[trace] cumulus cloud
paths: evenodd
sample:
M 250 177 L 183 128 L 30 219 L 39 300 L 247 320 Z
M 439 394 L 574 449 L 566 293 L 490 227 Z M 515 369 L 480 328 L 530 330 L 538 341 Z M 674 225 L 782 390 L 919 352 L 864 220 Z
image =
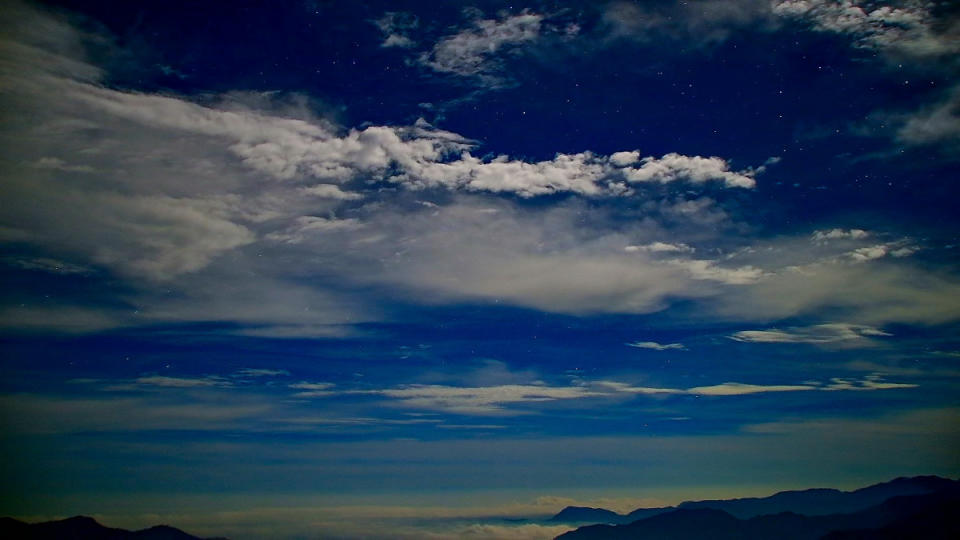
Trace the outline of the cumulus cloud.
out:
M 633 342 L 625 344 L 631 347 L 661 351 L 666 350 L 687 350 L 683 344 L 679 343 L 662 344 L 655 342 Z
M 746 170 L 736 172 L 730 171 L 728 163 L 720 157 L 686 156 L 671 152 L 659 158 L 647 157 L 631 162 L 624 156 L 629 153 L 620 152 L 613 155 L 617 157 L 616 162 L 627 180 L 634 183 L 651 182 L 667 183 L 683 179 L 695 183 L 701 183 L 712 180 L 722 180 L 727 187 L 755 188 L 754 171 Z M 639 156 L 637 151 L 628 154 Z
M 660 158 L 650 156 L 642 158 L 639 167 L 613 165 L 612 158 L 585 152 L 574 154 L 557 154 L 553 160 L 531 163 L 512 159 L 503 155 L 486 162 L 466 152 L 456 161 L 412 163 L 407 172 L 390 179 L 418 187 L 447 186 L 475 191 L 510 192 L 526 197 L 556 193 L 570 192 L 585 195 L 632 195 L 630 184 L 684 182 L 698 184 L 713 181 L 731 188 L 755 188 L 755 170 L 730 171 L 727 161 L 717 157 L 684 156 L 673 152 Z
M 874 327 L 844 323 L 832 323 L 802 327 L 792 327 L 784 329 L 754 330 L 736 332 L 729 337 L 737 341 L 759 343 L 800 343 L 827 344 L 854 341 L 869 343 L 868 339 L 876 337 L 888 337 L 892 335 Z
M 889 256 L 896 258 L 900 258 L 907 257 L 917 252 L 920 248 L 909 243 L 909 239 L 905 239 L 898 241 L 861 247 L 845 253 L 841 257 L 846 259 L 854 263 L 862 263 L 879 259 Z
M 857 0 L 783 0 L 773 4 L 773 12 L 778 16 L 806 21 L 814 30 L 847 35 L 853 39 L 855 46 L 920 56 L 947 54 L 957 51 L 959 47 L 954 28 L 945 32 L 935 30 L 935 20 L 933 15 L 934 3 L 924 0 L 909 0 L 895 5 Z
M 715 188 L 749 189 L 764 166 L 736 170 L 723 158 L 670 153 L 657 157 L 633 150 L 603 155 L 590 152 L 562 153 L 541 161 L 474 156 L 478 142 L 419 121 L 411 125 L 343 128 L 285 100 L 258 94 L 208 96 L 202 104 L 176 96 L 122 91 L 101 85 L 102 72 L 85 59 L 82 34 L 60 20 L 43 39 L 25 32 L 4 35 L 14 46 L 2 48 L 6 107 L 25 112 L 0 129 L 0 138 L 18 159 L 2 163 L 6 203 L 0 213 L 0 234 L 35 249 L 36 257 L 97 269 L 91 276 L 124 281 L 109 308 L 77 305 L 9 306 L 0 311 L 0 324 L 36 329 L 57 326 L 78 331 L 173 322 L 231 323 L 231 332 L 288 337 L 344 336 L 355 323 L 380 317 L 371 290 L 392 298 L 431 304 L 465 301 L 497 302 L 560 313 L 652 313 L 681 300 L 699 301 L 707 315 L 778 319 L 839 305 L 855 320 L 943 321 L 957 316 L 957 307 L 946 299 L 957 285 L 952 277 L 911 266 L 905 258 L 914 248 L 910 243 L 884 242 L 888 267 L 868 274 L 852 262 L 875 254 L 836 240 L 843 249 L 828 260 L 810 250 L 810 237 L 780 239 L 748 253 L 758 241 L 726 236 L 745 227 L 718 199 L 696 194 L 707 181 Z M 615 197 L 632 197 L 632 220 L 613 219 L 617 206 L 601 204 Z M 556 194 L 573 195 L 541 205 L 525 205 L 514 200 Z M 825 241 L 839 234 L 858 241 L 856 229 L 823 232 Z M 693 246 L 716 257 L 692 259 Z

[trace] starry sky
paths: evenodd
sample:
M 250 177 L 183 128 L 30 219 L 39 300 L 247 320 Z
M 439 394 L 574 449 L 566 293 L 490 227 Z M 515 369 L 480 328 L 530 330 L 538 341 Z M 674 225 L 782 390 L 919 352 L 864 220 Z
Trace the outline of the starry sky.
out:
M 165 522 L 195 533 L 239 538 L 394 537 L 551 538 L 568 528 L 528 520 L 576 503 L 625 510 L 692 499 L 756 495 L 812 486 L 851 488 L 912 474 L 960 475 L 960 7 L 947 1 L 751 0 L 560 2 L 350 2 L 10 1 L 0 16 L 0 514 L 35 520 L 87 513 L 113 526 L 140 527 Z

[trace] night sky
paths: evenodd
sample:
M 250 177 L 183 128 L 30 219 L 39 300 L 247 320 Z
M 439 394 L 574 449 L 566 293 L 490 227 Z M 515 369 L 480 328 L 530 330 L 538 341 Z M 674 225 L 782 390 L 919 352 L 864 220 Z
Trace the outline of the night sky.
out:
M 126 2 L 85 0 L 31 3 L 7 1 L 0 12 L 0 514 L 34 521 L 87 513 L 112 526 L 142 527 L 165 522 L 197 534 L 250 538 L 551 538 L 569 527 L 504 519 L 550 515 L 569 503 L 625 510 L 691 499 L 759 495 L 808 486 L 853 488 L 903 475 L 960 476 L 960 9 L 949 1 L 737 0 L 610 2 Z

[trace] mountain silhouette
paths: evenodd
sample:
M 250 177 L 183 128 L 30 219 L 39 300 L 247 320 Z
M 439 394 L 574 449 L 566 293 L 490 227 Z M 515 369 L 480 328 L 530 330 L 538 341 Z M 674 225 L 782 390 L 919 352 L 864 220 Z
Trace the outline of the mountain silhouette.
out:
M 599 508 L 572 506 L 568 506 L 548 520 L 552 522 L 571 523 L 621 523 L 625 516 L 610 510 Z
M 622 514 L 599 508 L 567 507 L 551 518 L 550 522 L 624 524 L 681 509 L 710 509 L 721 510 L 737 518 L 746 519 L 758 516 L 789 512 L 809 516 L 850 513 L 879 504 L 891 497 L 949 492 L 960 492 L 960 482 L 935 476 L 903 477 L 851 491 L 821 488 L 780 492 L 767 497 L 693 501 L 684 502 L 674 507 L 644 508 L 637 509 L 627 514 Z
M 602 540 L 625 539 L 666 540 L 690 540 L 703 538 L 757 540 L 773 538 L 780 540 L 844 540 L 922 538 L 941 540 L 960 538 L 957 516 L 960 511 L 960 489 L 957 482 L 947 481 L 928 484 L 938 491 L 921 495 L 903 495 L 891 497 L 880 503 L 854 512 L 822 515 L 804 515 L 790 511 L 751 517 L 746 519 L 737 517 L 724 510 L 699 506 L 679 508 L 626 524 L 615 525 L 601 524 L 584 526 L 556 538 L 566 540 Z M 896 491 L 897 484 L 886 483 L 865 493 L 871 498 Z M 900 486 L 917 485 L 899 481 Z M 834 493 L 824 492 L 830 498 Z
M 92 518 L 84 516 L 75 516 L 68 519 L 30 524 L 8 517 L 0 518 L 0 537 L 9 540 L 203 540 L 171 526 L 161 525 L 137 531 L 106 527 Z

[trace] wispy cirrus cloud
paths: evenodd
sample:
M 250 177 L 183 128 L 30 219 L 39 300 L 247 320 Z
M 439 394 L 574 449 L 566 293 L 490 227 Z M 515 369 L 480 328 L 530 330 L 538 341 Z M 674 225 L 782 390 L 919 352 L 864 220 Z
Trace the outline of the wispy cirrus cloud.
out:
M 625 345 L 636 348 L 656 350 L 658 351 L 671 350 L 687 350 L 683 344 L 679 343 L 673 343 L 663 344 L 655 342 L 632 342 Z
M 137 378 L 133 382 L 138 385 L 173 388 L 225 387 L 233 386 L 231 382 L 223 377 L 215 376 L 210 376 L 199 378 L 173 377 L 166 376 L 153 375 Z
M 671 243 L 658 241 L 643 245 L 630 245 L 625 247 L 624 250 L 628 252 L 640 252 L 663 253 L 691 253 L 695 251 L 695 249 L 688 245 L 683 243 Z
M 870 338 L 883 337 L 889 337 L 893 335 L 871 326 L 844 323 L 832 323 L 801 327 L 791 327 L 783 329 L 756 330 L 740 331 L 729 336 L 736 341 L 756 343 L 791 343 L 828 344 L 858 342 L 863 346 L 871 345 Z
M 419 21 L 418 17 L 410 13 L 404 12 L 386 12 L 379 18 L 372 22 L 384 33 L 384 39 L 380 46 L 387 48 L 391 47 L 408 48 L 416 46 L 415 40 L 410 37 L 411 32 L 415 30 L 419 25 Z
M 831 240 L 858 240 L 866 238 L 871 235 L 868 231 L 861 229 L 847 229 L 835 228 L 826 230 L 818 230 L 813 232 L 810 239 L 815 243 L 825 244 Z
M 910 113 L 889 113 L 877 115 L 880 121 L 892 121 L 900 125 L 896 133 L 897 140 L 910 145 L 935 144 L 943 143 L 955 148 L 960 145 L 960 86 L 955 86 L 940 100 Z
M 487 386 L 455 386 L 435 384 L 414 384 L 378 389 L 335 389 L 322 383 L 319 391 L 298 393 L 298 397 L 330 398 L 352 396 L 380 396 L 387 399 L 385 404 L 392 407 L 418 409 L 465 415 L 517 415 L 530 414 L 551 403 L 593 400 L 621 400 L 644 396 L 664 398 L 687 395 L 722 397 L 781 392 L 853 390 L 862 391 L 916 388 L 916 383 L 886 383 L 880 375 L 871 375 L 864 378 L 835 378 L 825 382 L 810 381 L 799 384 L 757 384 L 730 382 L 686 388 L 646 386 L 639 386 L 625 382 L 609 380 L 583 381 L 576 385 L 556 386 L 545 384 L 507 384 Z M 590 408 L 586 403 L 581 408 Z
M 525 11 L 519 14 L 495 19 L 477 19 L 471 22 L 471 26 L 455 34 L 440 39 L 429 51 L 422 54 L 419 59 L 420 63 L 437 72 L 482 79 L 487 85 L 498 85 L 503 83 L 497 73 L 500 64 L 495 54 L 501 54 L 513 47 L 534 41 L 540 37 L 544 15 Z
M 285 369 L 252 368 L 244 368 L 237 371 L 234 375 L 241 377 L 270 377 L 289 376 L 290 372 Z

